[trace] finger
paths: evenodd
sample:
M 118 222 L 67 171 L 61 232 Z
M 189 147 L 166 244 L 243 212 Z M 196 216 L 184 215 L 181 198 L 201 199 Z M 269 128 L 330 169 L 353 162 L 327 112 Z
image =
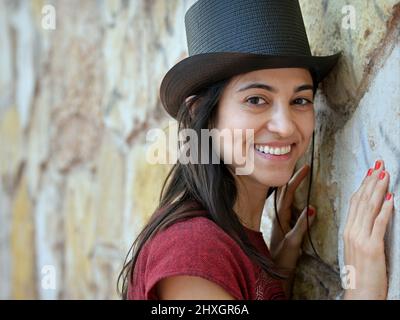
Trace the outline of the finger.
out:
M 316 209 L 312 206 L 310 204 L 309 208 L 314 211 L 311 213 L 307 214 L 307 207 L 303 210 L 300 216 L 295 225 L 292 229 L 287 235 L 287 238 L 291 244 L 295 246 L 301 244 L 305 234 L 307 231 L 307 227 L 310 227 L 314 221 L 316 216 Z
M 350 201 L 348 212 L 347 220 L 345 228 L 345 232 L 347 230 L 352 230 L 357 214 L 358 201 L 359 201 L 357 197 L 356 199 L 357 194 L 355 193 L 354 193 Z
M 285 186 L 278 187 L 277 192 L 277 198 L 278 203 L 281 203 L 283 199 L 283 197 L 285 197 L 288 184 L 283 185 Z
M 351 230 L 355 222 L 358 207 L 361 196 L 366 186 L 373 177 L 370 177 L 372 176 L 367 174 L 375 172 L 374 171 L 374 167 L 368 169 L 362 182 L 359 188 L 353 193 L 348 212 L 346 227 L 347 230 Z
M 291 179 L 288 184 L 287 190 L 285 196 L 285 202 L 283 205 L 286 207 L 290 206 L 293 201 L 295 192 L 297 188 L 302 181 L 307 175 L 309 171 L 309 166 L 306 164 L 299 169 Z
M 349 213 L 347 219 L 347 227 L 349 227 L 349 228 L 353 225 L 356 215 L 358 203 L 358 201 L 357 196 L 358 198 L 366 184 L 368 179 L 371 179 L 369 174 L 373 172 L 373 168 L 369 168 L 360 186 L 352 195 L 350 204 L 349 209 Z
M 388 172 L 383 170 L 380 172 L 385 174 L 383 179 L 378 178 L 375 188 L 371 196 L 369 210 L 364 212 L 364 216 L 361 233 L 362 233 L 366 236 L 370 236 L 373 228 L 374 222 L 381 209 L 386 194 L 389 186 L 390 176 Z
M 385 200 L 383 203 L 381 210 L 378 215 L 375 219 L 371 235 L 371 239 L 375 242 L 379 241 L 383 241 L 387 227 L 389 221 L 392 216 L 394 209 L 394 194 L 391 193 L 391 199 L 389 200 Z
M 357 235 L 362 231 L 362 229 L 366 213 L 370 211 L 371 201 L 371 197 L 374 191 L 376 185 L 378 181 L 378 177 L 380 173 L 384 168 L 384 164 L 383 160 L 378 160 L 381 164 L 379 168 L 373 171 L 371 175 L 366 179 L 366 183 L 360 191 L 361 191 L 358 197 L 357 207 L 355 211 L 355 215 L 354 222 L 352 227 Z M 376 164 L 375 167 L 376 169 Z

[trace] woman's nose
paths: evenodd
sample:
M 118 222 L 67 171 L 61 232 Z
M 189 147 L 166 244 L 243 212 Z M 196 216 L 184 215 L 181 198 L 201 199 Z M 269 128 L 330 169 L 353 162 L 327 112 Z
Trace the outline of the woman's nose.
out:
M 288 106 L 284 106 L 280 105 L 273 108 L 269 116 L 266 124 L 269 131 L 277 133 L 282 136 L 292 136 L 295 129 L 295 126 L 293 116 L 290 111 Z

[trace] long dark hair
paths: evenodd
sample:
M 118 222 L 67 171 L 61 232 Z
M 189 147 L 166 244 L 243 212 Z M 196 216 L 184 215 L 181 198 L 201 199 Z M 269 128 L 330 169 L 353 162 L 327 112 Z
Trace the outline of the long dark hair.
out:
M 287 274 L 285 269 L 277 267 L 270 258 L 260 254 L 250 241 L 238 217 L 233 208 L 237 198 L 237 188 L 232 171 L 222 161 L 216 164 L 209 160 L 208 164 L 200 163 L 193 163 L 183 164 L 178 161 L 174 164 L 164 182 L 160 196 L 159 205 L 132 245 L 125 259 L 123 267 L 118 277 L 117 290 L 123 299 L 127 299 L 128 280 L 132 286 L 134 269 L 140 251 L 146 242 L 156 233 L 179 221 L 185 220 L 200 215 L 200 211 L 204 209 L 208 213 L 207 217 L 213 221 L 235 240 L 248 256 L 253 261 L 272 277 L 276 279 L 287 279 Z M 229 79 L 227 79 L 203 88 L 180 106 L 177 117 L 178 123 L 178 133 L 183 129 L 192 129 L 196 132 L 198 139 L 198 150 L 202 150 L 200 145 L 205 146 L 201 142 L 201 129 L 210 129 L 214 121 L 217 107 L 221 94 Z M 266 199 L 274 192 L 274 203 L 275 215 L 280 226 L 276 203 L 278 187 L 269 188 Z M 188 202 L 199 204 L 197 206 L 187 207 Z M 209 141 L 210 157 L 212 153 L 211 141 Z M 312 178 L 307 192 L 310 193 Z M 307 199 L 307 208 L 309 203 L 309 193 Z M 180 140 L 178 150 L 182 146 Z M 128 261 L 131 251 L 132 255 Z M 196 104 L 196 108 L 192 107 Z

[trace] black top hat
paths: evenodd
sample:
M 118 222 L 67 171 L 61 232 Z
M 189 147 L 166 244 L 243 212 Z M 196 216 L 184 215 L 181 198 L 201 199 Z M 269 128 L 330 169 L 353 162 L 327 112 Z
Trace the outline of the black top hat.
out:
M 185 15 L 185 24 L 189 56 L 178 63 L 167 72 L 162 81 L 160 88 L 160 97 L 165 109 L 175 119 L 179 108 L 186 98 L 194 94 L 207 85 L 243 73 L 265 68 L 302 67 L 309 69 L 313 78 L 315 85 L 325 77 L 337 62 L 341 52 L 328 56 L 312 56 L 298 0 L 199 0 L 189 8 Z

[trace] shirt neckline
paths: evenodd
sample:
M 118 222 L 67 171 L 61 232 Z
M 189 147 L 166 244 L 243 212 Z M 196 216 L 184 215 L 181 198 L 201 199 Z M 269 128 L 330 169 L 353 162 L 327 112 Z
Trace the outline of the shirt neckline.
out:
M 263 233 L 260 231 L 254 230 L 247 227 L 243 224 L 241 222 L 241 224 L 245 230 L 249 231 L 248 232 L 257 236 L 259 236 L 263 237 Z M 208 216 L 208 212 L 203 208 L 199 210 L 201 212 L 207 216 Z M 195 206 L 197 203 L 197 202 L 193 200 L 189 202 L 189 206 L 194 204 Z
M 257 231 L 249 228 L 242 224 L 242 225 L 244 228 L 245 229 L 251 233 L 258 235 L 262 235 L 261 236 L 264 234 L 260 231 Z

